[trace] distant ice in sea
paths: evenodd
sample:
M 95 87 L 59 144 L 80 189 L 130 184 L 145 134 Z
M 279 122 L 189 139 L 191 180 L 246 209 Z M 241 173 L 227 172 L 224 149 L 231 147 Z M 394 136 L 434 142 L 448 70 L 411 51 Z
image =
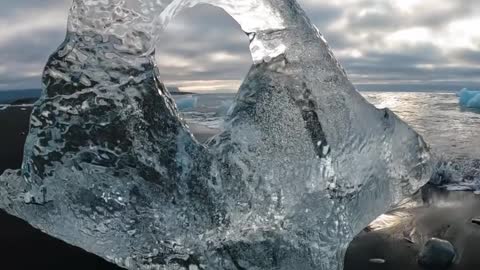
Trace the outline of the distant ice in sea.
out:
M 418 131 L 427 141 L 435 152 L 441 157 L 436 168 L 431 184 L 450 190 L 475 191 L 480 191 L 480 138 L 478 138 L 476 129 L 480 124 L 480 114 L 474 111 L 463 111 L 458 109 L 458 100 L 454 93 L 434 92 L 398 92 L 388 91 L 386 92 L 361 92 L 365 98 L 379 108 L 390 108 L 404 120 Z M 206 95 L 198 95 L 197 106 L 186 110 L 181 110 L 182 115 L 187 123 L 203 126 L 221 131 L 223 128 L 224 120 L 235 94 L 210 94 Z M 177 97 L 177 103 L 184 97 Z
M 197 96 L 190 95 L 192 96 L 187 96 L 179 98 L 175 100 L 176 102 L 177 108 L 180 110 L 189 110 L 197 108 L 198 98 Z
M 471 90 L 464 88 L 457 94 L 459 98 L 460 105 L 464 107 L 471 108 L 475 108 L 480 109 L 480 90 Z
M 435 185 L 449 190 L 480 191 L 480 137 L 478 139 L 476 127 L 480 126 L 480 114 L 474 111 L 463 111 L 458 109 L 458 99 L 454 93 L 442 92 L 395 92 L 391 91 L 381 92 L 372 92 L 361 92 L 365 98 L 379 108 L 390 108 L 404 120 L 418 131 L 427 141 L 435 152 L 442 157 L 439 161 L 433 177 L 431 183 Z M 203 126 L 221 131 L 223 127 L 224 120 L 235 94 L 206 94 L 198 95 L 197 106 L 186 110 L 181 110 L 182 115 L 187 123 Z M 183 99 L 180 95 L 176 100 Z

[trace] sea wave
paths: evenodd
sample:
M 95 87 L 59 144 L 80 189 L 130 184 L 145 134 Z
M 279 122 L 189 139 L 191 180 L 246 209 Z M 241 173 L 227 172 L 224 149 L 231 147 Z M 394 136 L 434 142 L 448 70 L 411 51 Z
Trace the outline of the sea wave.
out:
M 460 158 L 454 159 L 440 158 L 435 171 L 430 182 L 432 184 L 441 188 L 453 191 L 474 191 L 480 194 L 480 159 L 472 159 Z

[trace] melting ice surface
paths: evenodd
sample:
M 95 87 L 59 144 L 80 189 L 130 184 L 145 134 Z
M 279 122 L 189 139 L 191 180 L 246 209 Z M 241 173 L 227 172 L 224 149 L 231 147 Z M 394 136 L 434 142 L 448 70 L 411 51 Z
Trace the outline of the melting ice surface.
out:
M 215 1 L 121 0 L 87 1 L 75 0 L 71 9 L 66 39 L 48 61 L 43 75 L 44 91 L 33 111 L 22 171 L 7 171 L 0 180 L 1 207 L 47 233 L 129 269 L 342 269 L 344 251 L 350 240 L 371 221 L 423 185 L 430 178 L 432 165 L 428 148 L 420 136 L 387 109 L 378 110 L 364 100 L 354 88 L 317 29 L 294 0 L 219 0 Z M 228 114 L 223 131 L 207 146 L 199 144 L 179 117 L 176 106 L 160 80 L 154 60 L 153 44 L 162 42 L 161 31 L 180 10 L 198 3 L 208 3 L 222 8 L 238 22 L 250 38 L 250 48 L 254 62 Z
M 469 108 L 473 108 L 480 109 L 480 91 L 464 89 L 463 89 L 458 93 L 460 105 Z

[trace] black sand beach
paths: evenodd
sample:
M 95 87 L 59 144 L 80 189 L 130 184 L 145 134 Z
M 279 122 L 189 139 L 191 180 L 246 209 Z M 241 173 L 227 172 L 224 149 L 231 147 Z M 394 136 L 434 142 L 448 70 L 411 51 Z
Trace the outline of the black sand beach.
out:
M 432 187 L 426 187 L 423 191 L 423 196 L 418 195 L 420 203 L 415 207 L 404 210 L 408 217 L 399 218 L 395 226 L 376 231 L 363 232 L 355 238 L 347 251 L 344 270 L 411 270 L 422 269 L 417 262 L 418 253 L 425 239 L 429 237 L 439 237 L 450 241 L 455 247 L 457 254 L 456 262 L 448 269 L 457 270 L 473 270 L 480 269 L 480 225 L 472 224 L 471 219 L 480 216 L 480 196 L 463 192 L 447 192 L 438 190 Z M 22 270 L 27 269 L 47 269 L 51 270 L 62 269 L 96 270 L 121 269 L 98 257 L 46 235 L 31 227 L 25 222 L 0 211 L 0 252 L 2 260 L 2 269 Z M 21 164 L 24 140 L 28 131 L 28 121 L 31 106 L 17 106 L 0 110 L 0 125 L 1 129 L 0 148 L 0 174 L 6 169 L 18 169 Z M 216 130 L 195 126 L 191 126 L 198 140 L 204 141 L 213 134 Z M 369 261 L 374 258 L 386 260 L 381 265 Z M 406 240 L 405 235 L 413 235 L 412 242 Z
M 23 147 L 28 131 L 29 119 L 31 111 L 31 106 L 20 106 L 6 107 L 2 109 L 0 104 L 0 128 L 1 132 L 0 147 L 0 174 L 6 169 L 13 169 L 18 168 L 22 161 L 23 153 Z
M 399 219 L 397 225 L 374 232 L 362 233 L 355 238 L 347 251 L 345 263 L 345 270 L 410 270 L 424 269 L 417 264 L 418 255 L 423 244 L 428 238 L 435 237 L 450 241 L 455 248 L 457 255 L 449 270 L 473 270 L 480 269 L 480 225 L 472 223 L 472 219 L 480 216 L 480 196 L 470 192 L 451 192 L 439 190 L 429 185 L 422 190 L 424 198 L 429 198 L 425 204 L 404 211 L 412 216 Z M 385 260 L 385 264 L 373 264 L 369 260 L 373 258 L 380 258 Z M 413 237 L 408 236 L 413 230 Z M 411 243 L 408 239 L 414 240 Z

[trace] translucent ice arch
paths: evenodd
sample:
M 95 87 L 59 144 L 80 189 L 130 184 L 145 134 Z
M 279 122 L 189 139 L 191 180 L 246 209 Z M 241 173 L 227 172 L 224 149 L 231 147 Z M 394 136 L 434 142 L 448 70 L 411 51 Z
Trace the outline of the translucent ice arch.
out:
M 173 18 L 183 9 L 193 7 L 198 4 L 209 4 L 221 8 L 237 21 L 244 32 L 251 35 L 251 43 L 250 47 L 254 62 L 258 63 L 265 59 L 270 59 L 285 52 L 285 44 L 271 40 L 263 40 L 254 35 L 260 32 L 272 32 L 295 28 L 300 25 L 299 21 L 307 18 L 296 7 L 297 3 L 281 1 L 270 1 L 250 0 L 246 1 L 224 0 L 164 0 L 152 1 L 130 0 L 108 0 L 95 3 L 80 1 L 74 1 L 68 27 L 69 32 L 83 35 L 88 32 L 93 32 L 105 36 L 114 36 L 122 40 L 124 44 L 116 48 L 119 52 L 148 54 L 152 52 L 162 32 Z
M 377 109 L 363 99 L 350 82 L 317 29 L 294 0 L 232 1 L 178 1 L 140 0 L 135 1 L 91 0 L 76 0 L 71 9 L 66 40 L 48 60 L 43 76 L 44 90 L 32 113 L 22 172 L 5 172 L 0 179 L 1 208 L 49 234 L 129 269 L 309 269 L 333 270 L 342 269 L 345 249 L 352 238 L 371 221 L 425 184 L 431 176 L 432 163 L 428 147 L 420 136 L 390 111 Z M 153 44 L 161 41 L 158 34 L 181 9 L 199 3 L 208 3 L 221 7 L 237 20 L 250 38 L 254 64 L 247 75 L 226 120 L 225 130 L 206 146 L 198 143 L 180 118 L 167 90 L 160 81 L 154 58 Z

